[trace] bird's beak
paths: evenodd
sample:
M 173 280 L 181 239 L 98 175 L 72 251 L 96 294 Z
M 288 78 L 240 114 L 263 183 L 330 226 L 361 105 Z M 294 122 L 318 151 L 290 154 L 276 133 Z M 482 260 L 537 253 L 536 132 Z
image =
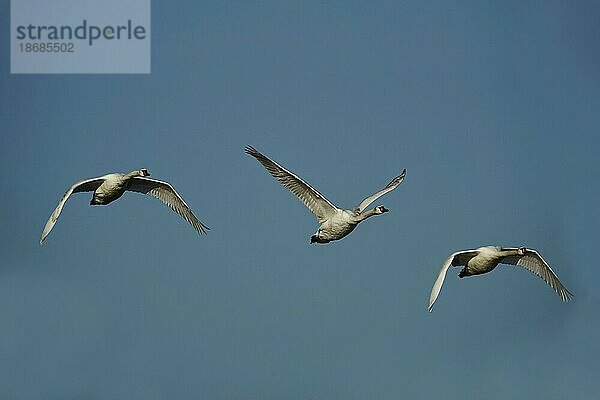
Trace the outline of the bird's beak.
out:
M 382 212 L 384 212 L 384 213 L 389 211 L 390 210 L 382 206 Z

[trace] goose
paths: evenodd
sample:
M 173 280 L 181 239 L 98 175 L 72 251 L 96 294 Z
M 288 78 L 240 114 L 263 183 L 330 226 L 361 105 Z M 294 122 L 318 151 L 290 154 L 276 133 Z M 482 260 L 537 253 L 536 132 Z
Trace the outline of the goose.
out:
M 147 169 L 140 169 L 127 174 L 113 173 L 98 177 L 79 181 L 69 188 L 63 196 L 48 220 L 43 230 L 40 241 L 41 246 L 56 223 L 66 202 L 73 193 L 86 192 L 94 192 L 89 205 L 107 205 L 121 197 L 126 190 L 150 195 L 158 199 L 191 224 L 199 234 L 204 234 L 210 229 L 200 222 L 183 199 L 168 182 L 148 178 L 150 174 Z
M 337 207 L 318 191 L 296 175 L 261 153 L 253 147 L 248 145 L 244 148 L 246 153 L 254 157 L 265 167 L 267 171 L 302 202 L 316 217 L 320 225 L 315 234 L 311 236 L 310 243 L 318 243 L 323 244 L 343 238 L 353 231 L 358 224 L 371 216 L 384 214 L 389 211 L 382 204 L 365 212 L 366 207 L 385 194 L 393 190 L 401 184 L 406 174 L 406 168 L 384 188 L 363 200 L 353 210 L 344 210 Z
M 459 275 L 460 279 L 466 276 L 478 275 L 490 272 L 499 264 L 506 264 L 519 266 L 535 274 L 542 279 L 550 286 L 554 289 L 563 302 L 569 301 L 573 295 L 563 285 L 557 276 L 549 265 L 536 250 L 524 247 L 514 248 L 504 248 L 497 246 L 486 246 L 471 250 L 465 250 L 453 253 L 446 260 L 440 269 L 439 274 L 433 286 L 430 296 L 428 309 L 431 313 L 434 304 L 440 292 L 446 273 L 450 266 L 464 266 Z

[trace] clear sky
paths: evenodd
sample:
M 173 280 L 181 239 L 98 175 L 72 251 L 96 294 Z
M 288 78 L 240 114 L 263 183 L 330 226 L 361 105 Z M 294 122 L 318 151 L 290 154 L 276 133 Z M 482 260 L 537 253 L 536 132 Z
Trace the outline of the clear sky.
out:
M 9 1 L 0 0 L 0 122 L 0 399 L 466 399 L 592 399 L 600 393 L 600 315 L 598 311 L 598 232 L 600 93 L 600 9 L 595 2 L 534 1 L 482 2 L 294 2 L 152 1 L 152 73 L 148 75 L 9 75 Z M 318 224 L 309 211 L 242 150 L 249 143 L 306 179 L 336 204 L 349 209 L 407 167 L 405 183 L 379 201 L 392 211 L 364 222 L 349 237 L 328 245 L 308 245 Z M 37 243 L 44 224 L 65 190 L 78 179 L 146 167 L 155 178 L 169 180 L 212 231 L 204 238 L 155 199 L 130 193 L 108 207 L 89 207 L 90 194 L 73 195 L 43 247 Z M 452 251 L 488 245 L 529 246 L 540 251 L 575 297 L 563 304 L 551 288 L 531 273 L 506 265 L 485 276 L 458 279 L 458 268 L 450 271 L 433 313 L 426 312 L 429 293 L 442 262 Z

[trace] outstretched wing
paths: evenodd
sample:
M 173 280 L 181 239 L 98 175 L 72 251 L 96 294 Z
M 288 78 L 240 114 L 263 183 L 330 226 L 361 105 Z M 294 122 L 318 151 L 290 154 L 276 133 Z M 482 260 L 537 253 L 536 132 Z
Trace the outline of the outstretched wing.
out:
M 94 192 L 103 182 L 105 177 L 98 177 L 80 181 L 74 184 L 63 196 L 48 220 L 43 230 L 40 240 L 40 245 L 42 245 L 45 239 L 53 228 L 59 217 L 63 207 L 66 202 L 73 193 L 84 192 Z
M 127 190 L 150 195 L 158 199 L 170 208 L 193 226 L 196 231 L 201 234 L 206 234 L 209 228 L 199 221 L 187 204 L 169 183 L 145 177 L 136 176 L 130 179 Z
M 292 193 L 298 197 L 317 218 L 321 224 L 339 209 L 320 193 L 299 177 L 286 169 L 251 146 L 245 146 L 245 152 L 254 157 L 265 167 L 267 171 Z
M 506 256 L 500 261 L 501 263 L 519 266 L 533 273 L 545 281 L 548 285 L 552 287 L 563 301 L 569 301 L 573 295 L 573 294 L 566 289 L 550 266 L 541 256 L 536 250 L 530 249 L 526 249 L 525 255 L 521 256 Z
M 446 260 L 442 266 L 440 270 L 437 278 L 432 288 L 430 296 L 428 309 L 431 313 L 433 306 L 441 290 L 441 288 L 445 279 L 446 273 L 450 266 L 464 266 L 472 258 L 477 255 L 477 250 L 466 250 L 464 251 L 456 252 L 450 255 Z
M 403 169 L 402 173 L 398 176 L 393 179 L 386 187 L 361 201 L 359 205 L 354 209 L 359 213 L 363 212 L 370 204 L 380 197 L 389 192 L 393 190 L 400 185 L 403 181 L 406 175 L 406 169 Z

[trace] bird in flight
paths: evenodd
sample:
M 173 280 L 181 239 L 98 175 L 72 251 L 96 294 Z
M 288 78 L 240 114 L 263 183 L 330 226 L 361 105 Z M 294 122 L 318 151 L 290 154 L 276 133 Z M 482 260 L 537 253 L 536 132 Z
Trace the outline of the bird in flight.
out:
M 521 267 L 535 274 L 542 279 L 555 290 L 561 300 L 566 301 L 570 300 L 573 295 L 563 285 L 553 270 L 537 251 L 526 247 L 512 248 L 504 248 L 497 246 L 486 246 L 471 250 L 466 250 L 453 253 L 446 260 L 440 269 L 439 274 L 433 286 L 430 296 L 428 309 L 430 313 L 439 294 L 446 275 L 447 270 L 452 266 L 462 266 L 463 268 L 459 274 L 460 279 L 467 276 L 484 274 L 493 270 L 499 264 L 507 264 Z
M 296 175 L 261 153 L 252 146 L 245 146 L 245 152 L 254 157 L 265 167 L 267 171 L 302 202 L 316 217 L 320 225 L 318 229 L 310 239 L 310 243 L 326 243 L 343 238 L 353 231 L 358 224 L 371 216 L 383 214 L 390 211 L 381 204 L 372 209 L 365 211 L 368 206 L 380 197 L 398 187 L 403 181 L 406 175 L 406 169 L 382 189 L 361 201 L 353 210 L 343 210 L 336 206 L 318 191 Z
M 107 205 L 121 197 L 127 191 L 137 192 L 149 195 L 158 199 L 191 224 L 198 233 L 205 234 L 209 228 L 199 221 L 187 204 L 169 183 L 149 178 L 150 174 L 147 169 L 140 169 L 127 174 L 113 173 L 99 177 L 83 180 L 74 184 L 63 196 L 44 227 L 40 240 L 41 246 L 56 223 L 66 202 L 73 193 L 86 192 L 94 192 L 89 205 Z

